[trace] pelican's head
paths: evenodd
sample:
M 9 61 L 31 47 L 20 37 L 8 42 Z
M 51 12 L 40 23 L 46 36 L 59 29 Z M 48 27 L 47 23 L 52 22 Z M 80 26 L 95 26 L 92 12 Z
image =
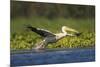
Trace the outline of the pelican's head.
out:
M 80 34 L 77 30 L 70 28 L 66 26 L 62 26 L 62 32 L 67 33 L 68 32 L 72 32 L 76 34 L 74 35 L 79 35 Z
M 67 31 L 78 33 L 79 33 L 77 30 L 70 28 L 66 26 L 63 26 L 62 29 L 63 33 L 64 31 L 68 32 Z

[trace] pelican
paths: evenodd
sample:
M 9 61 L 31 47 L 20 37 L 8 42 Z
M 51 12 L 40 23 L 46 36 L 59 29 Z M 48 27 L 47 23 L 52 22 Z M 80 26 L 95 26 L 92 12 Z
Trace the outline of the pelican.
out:
M 62 26 L 62 32 L 60 33 L 55 34 L 47 30 L 33 27 L 31 26 L 27 26 L 28 29 L 36 33 L 42 37 L 44 38 L 41 42 L 37 43 L 36 42 L 36 46 L 35 49 L 39 49 L 37 50 L 43 49 L 50 43 L 54 43 L 63 38 L 66 36 L 79 36 L 81 34 L 79 32 L 74 29 L 70 28 L 66 26 Z M 74 34 L 70 34 L 66 31 L 70 31 L 76 33 Z

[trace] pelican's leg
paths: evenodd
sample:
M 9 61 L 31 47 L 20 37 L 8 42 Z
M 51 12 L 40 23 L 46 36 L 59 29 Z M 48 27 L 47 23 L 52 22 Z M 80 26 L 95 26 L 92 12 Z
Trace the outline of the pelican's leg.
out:
M 45 41 L 40 41 L 42 42 L 37 43 L 35 49 L 39 49 L 37 50 L 41 49 L 44 49 L 46 44 Z

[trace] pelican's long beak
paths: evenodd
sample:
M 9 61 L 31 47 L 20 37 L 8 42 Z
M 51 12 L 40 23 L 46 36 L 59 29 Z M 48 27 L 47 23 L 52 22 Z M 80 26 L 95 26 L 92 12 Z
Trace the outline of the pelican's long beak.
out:
M 80 36 L 81 33 L 74 29 L 67 27 L 66 26 L 66 31 L 74 32 L 73 36 Z
M 71 31 L 72 32 L 79 33 L 77 30 L 67 27 L 66 26 L 66 31 Z
M 72 36 L 79 36 L 81 33 L 74 29 L 70 28 L 66 26 L 63 26 L 62 28 L 62 32 L 71 32 L 75 34 L 71 34 L 67 33 L 67 35 Z

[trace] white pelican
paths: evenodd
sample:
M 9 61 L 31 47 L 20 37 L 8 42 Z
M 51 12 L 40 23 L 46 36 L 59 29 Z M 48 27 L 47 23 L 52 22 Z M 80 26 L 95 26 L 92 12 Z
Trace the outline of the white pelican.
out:
M 53 33 L 47 30 L 42 29 L 33 27 L 31 26 L 27 26 L 27 28 L 34 32 L 38 34 L 42 37 L 44 37 L 43 41 L 40 42 L 36 44 L 35 50 L 36 49 L 40 50 L 38 49 L 44 49 L 48 44 L 49 43 L 53 43 L 61 39 L 66 36 L 77 36 L 81 34 L 77 31 L 66 26 L 62 26 L 62 32 L 57 34 L 53 34 Z M 68 34 L 67 30 L 68 31 L 75 32 L 77 34 Z

